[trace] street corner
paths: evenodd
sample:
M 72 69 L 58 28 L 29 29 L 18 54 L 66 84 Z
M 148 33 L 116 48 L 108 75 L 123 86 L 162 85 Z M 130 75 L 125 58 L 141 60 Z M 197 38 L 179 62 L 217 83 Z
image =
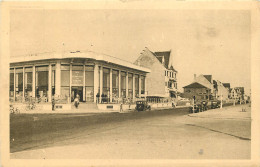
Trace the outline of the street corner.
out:
M 188 114 L 189 117 L 209 118 L 229 119 L 251 119 L 251 107 L 247 104 L 243 105 L 231 106 L 221 108 L 208 110 L 203 112 L 193 113 Z

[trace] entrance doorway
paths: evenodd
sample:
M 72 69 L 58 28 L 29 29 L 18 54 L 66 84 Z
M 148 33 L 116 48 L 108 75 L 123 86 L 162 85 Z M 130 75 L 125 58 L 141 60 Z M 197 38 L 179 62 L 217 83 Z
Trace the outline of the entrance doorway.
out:
M 80 99 L 79 99 L 81 103 L 83 100 L 83 87 L 82 86 L 78 86 L 78 87 L 73 86 L 71 89 L 72 93 L 71 91 L 71 95 L 72 99 L 71 98 L 72 102 L 73 102 L 76 97 L 77 93 L 79 95 Z

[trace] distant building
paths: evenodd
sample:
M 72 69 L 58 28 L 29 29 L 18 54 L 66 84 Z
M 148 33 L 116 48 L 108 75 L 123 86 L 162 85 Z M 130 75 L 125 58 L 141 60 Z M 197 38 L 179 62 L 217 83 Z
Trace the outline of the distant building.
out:
M 201 75 L 197 77 L 195 73 L 194 76 L 194 81 L 190 84 L 186 86 L 182 87 L 184 88 L 184 91 L 183 96 L 190 99 L 194 97 L 195 97 L 196 100 L 208 100 L 213 98 L 213 91 L 214 89 L 213 84 L 212 75 Z
M 229 95 L 229 89 L 224 86 L 221 82 L 217 80 L 213 80 L 213 79 L 212 75 L 200 75 L 197 77 L 195 73 L 194 75 L 194 81 L 190 84 L 186 86 L 182 87 L 184 88 L 184 94 L 183 94 L 185 98 L 193 98 L 195 95 L 196 100 L 202 100 L 221 99 L 221 95 L 223 100 L 227 100 Z
M 231 97 L 234 99 L 240 99 L 244 100 L 245 94 L 244 95 L 245 91 L 244 93 L 244 87 L 236 87 L 232 89 L 231 93 Z
M 230 83 L 223 83 L 223 86 L 228 89 L 229 92 L 228 97 L 229 98 L 231 98 L 231 87 Z
M 230 83 L 222 83 L 224 87 L 228 89 L 230 91 L 231 88 Z
M 146 95 L 152 97 L 152 96 L 157 97 L 169 97 L 176 98 L 177 96 L 177 70 L 175 70 L 172 64 L 172 52 L 170 51 L 158 52 L 153 52 L 151 51 L 147 48 L 146 47 L 138 58 L 134 63 L 135 64 L 142 67 L 148 68 L 152 71 L 146 75 Z
M 229 89 L 224 86 L 220 81 L 216 80 L 213 81 L 217 84 L 216 85 L 214 88 L 215 88 L 214 90 L 216 99 L 221 100 L 221 96 L 222 96 L 222 100 L 227 100 L 229 97 Z
M 238 95 L 235 89 L 233 87 L 230 92 L 230 98 L 233 99 L 238 99 Z

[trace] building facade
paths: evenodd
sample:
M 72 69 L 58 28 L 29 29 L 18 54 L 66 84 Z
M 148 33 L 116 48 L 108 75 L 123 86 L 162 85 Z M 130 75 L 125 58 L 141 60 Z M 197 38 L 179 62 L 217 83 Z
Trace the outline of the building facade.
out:
M 10 65 L 10 101 L 22 102 L 28 100 L 29 97 L 41 99 L 41 102 L 51 102 L 51 98 L 54 97 L 68 103 L 74 100 L 75 96 L 78 94 L 81 102 L 86 102 L 91 103 L 104 101 L 111 103 L 115 103 L 123 99 L 129 99 L 133 100 L 140 97 L 146 90 L 146 76 L 150 71 L 149 69 L 135 65 L 126 61 L 106 55 L 88 51 L 84 52 L 76 51 L 77 52 L 55 53 L 48 53 L 11 58 Z
M 234 87 L 236 88 L 232 88 L 231 91 L 230 96 L 232 99 L 243 100 L 244 100 L 244 95 L 245 97 L 244 91 L 244 87 Z
M 221 100 L 221 99 L 224 100 L 228 100 L 229 98 L 229 89 L 223 85 L 220 81 L 216 80 L 213 81 L 216 83 L 215 91 L 215 95 L 216 99 Z
M 191 99 L 195 97 L 196 100 L 209 100 L 214 98 L 214 87 L 213 80 L 211 75 L 202 75 L 196 76 L 196 74 L 194 74 L 194 79 L 192 83 L 188 85 L 183 87 L 184 89 L 183 97 Z
M 230 88 L 230 84 L 224 84 L 217 80 L 213 80 L 213 79 L 212 75 L 200 75 L 197 77 L 195 73 L 194 76 L 194 81 L 190 84 L 184 87 L 184 97 L 189 99 L 194 97 L 199 100 L 211 100 L 215 99 L 220 100 L 228 100 L 229 96 L 229 90 L 228 85 Z
M 146 47 L 138 58 L 134 63 L 135 64 L 143 67 L 148 68 L 152 71 L 146 75 L 147 84 L 146 85 L 146 95 L 149 97 L 167 97 L 176 98 L 177 96 L 177 74 L 178 72 L 173 68 L 171 51 L 159 52 L 153 52 L 151 51 L 147 48 Z

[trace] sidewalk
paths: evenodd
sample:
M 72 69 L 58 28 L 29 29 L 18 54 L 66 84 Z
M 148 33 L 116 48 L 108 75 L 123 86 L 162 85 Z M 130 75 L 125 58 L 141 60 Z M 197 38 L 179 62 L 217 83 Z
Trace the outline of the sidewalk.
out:
M 249 104 L 242 104 L 244 105 L 240 105 L 224 107 L 222 109 L 218 108 L 219 109 L 213 109 L 202 112 L 189 114 L 188 116 L 192 117 L 207 118 L 224 119 L 251 119 L 251 107 L 249 107 Z M 242 112 L 243 109 L 245 109 L 245 112 Z

